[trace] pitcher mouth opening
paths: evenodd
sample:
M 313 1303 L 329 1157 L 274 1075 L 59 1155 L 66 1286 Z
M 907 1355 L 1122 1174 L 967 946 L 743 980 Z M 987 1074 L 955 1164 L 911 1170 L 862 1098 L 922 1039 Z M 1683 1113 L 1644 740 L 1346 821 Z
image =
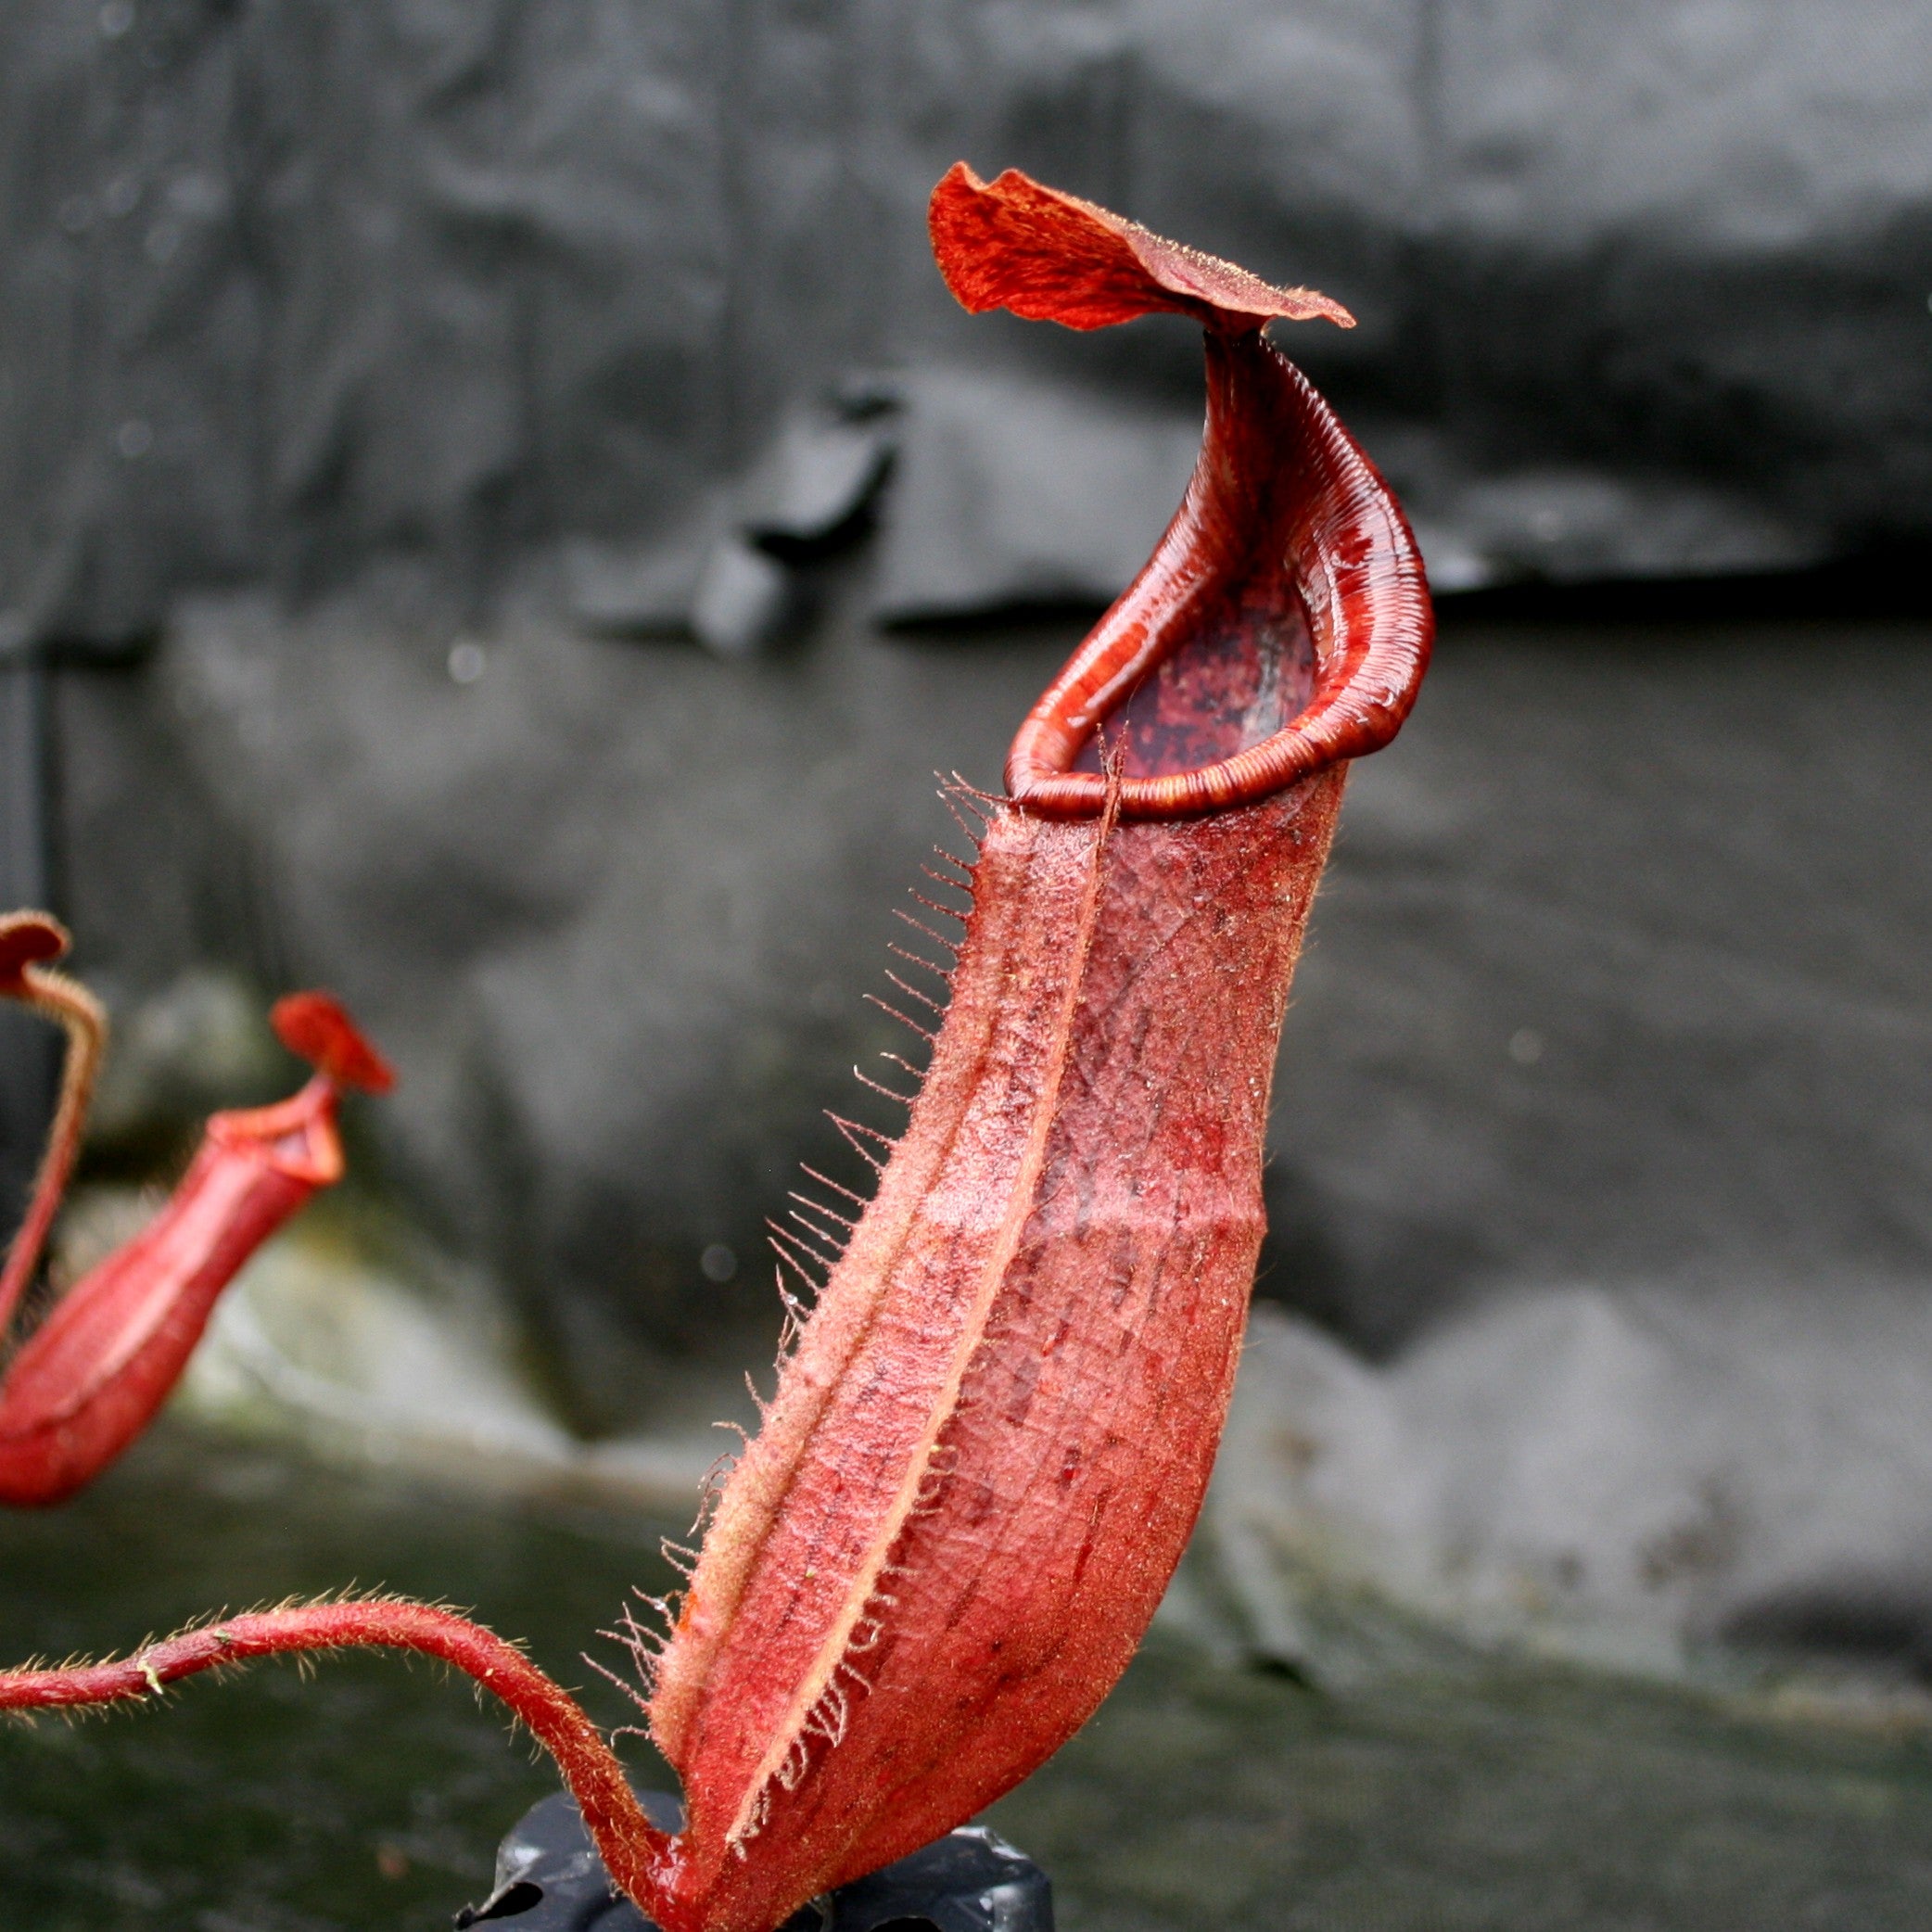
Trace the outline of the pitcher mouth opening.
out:
M 217 1114 L 208 1124 L 210 1139 L 232 1150 L 248 1150 L 291 1179 L 311 1187 L 332 1186 L 344 1173 L 343 1150 L 336 1122 L 336 1105 L 345 1088 L 382 1095 L 394 1087 L 394 1072 L 337 999 L 322 991 L 307 990 L 284 996 L 272 1010 L 270 1023 L 287 1050 L 315 1066 L 316 1075 L 290 1099 L 268 1106 Z
M 338 1090 L 325 1075 L 316 1075 L 290 1099 L 263 1107 L 221 1112 L 209 1119 L 208 1132 L 210 1142 L 233 1152 L 247 1152 L 293 1180 L 316 1188 L 338 1182 L 346 1167 L 335 1115 Z
M 1428 661 L 1434 626 L 1421 561 L 1404 516 L 1374 466 L 1299 371 L 1259 335 L 1208 331 L 1208 413 L 1201 456 L 1180 509 L 1142 573 L 1088 635 L 1021 725 L 1006 763 L 1008 792 L 1020 807 L 1054 819 L 1096 816 L 1105 808 L 1112 772 L 1124 819 L 1178 819 L 1255 802 L 1388 743 L 1406 718 Z
M 1086 331 L 1159 312 L 1189 315 L 1205 329 L 1208 406 L 1201 451 L 1184 500 L 1151 559 L 1036 704 L 1011 743 L 1005 776 L 1014 804 L 1041 817 L 1176 819 L 1259 801 L 1389 742 L 1408 714 L 1429 659 L 1434 626 L 1421 559 L 1402 512 L 1373 464 L 1298 369 L 1263 338 L 1275 320 L 1354 325 L 1347 309 L 1312 288 L 1272 286 L 1239 266 L 1169 240 L 1118 214 L 1008 170 L 989 184 L 960 161 L 936 185 L 928 212 L 934 255 L 952 293 L 971 313 L 996 309 Z

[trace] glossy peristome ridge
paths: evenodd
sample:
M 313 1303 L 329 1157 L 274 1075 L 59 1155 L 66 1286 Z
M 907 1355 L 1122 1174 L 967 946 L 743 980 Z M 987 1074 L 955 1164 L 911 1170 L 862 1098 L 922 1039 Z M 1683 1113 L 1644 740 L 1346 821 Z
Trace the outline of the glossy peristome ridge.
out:
M 299 1094 L 274 1106 L 215 1114 L 206 1125 L 200 1148 L 168 1202 L 145 1228 L 83 1275 L 9 1355 L 0 1375 L 0 1505 L 43 1506 L 62 1501 L 108 1468 L 142 1432 L 180 1377 L 222 1290 L 261 1241 L 344 1168 L 334 1114 L 343 1089 L 386 1090 L 390 1071 L 337 1004 L 324 993 L 288 995 L 272 1015 L 283 1043 L 319 1070 Z M 76 1157 L 107 1033 L 106 1014 L 83 986 L 52 966 L 69 946 L 66 933 L 49 915 L 30 911 L 0 916 L 0 992 L 65 1028 L 69 1043 L 56 1114 L 24 1217 L 0 1270 L 0 1344 L 4 1344 L 34 1274 Z
M 915 917 L 924 947 L 893 999 L 930 1048 L 900 1133 L 841 1123 L 878 1174 L 871 1194 L 830 1182 L 797 1197 L 776 1243 L 815 1303 L 795 1300 L 774 1399 L 720 1488 L 664 1631 L 624 1621 L 654 1737 L 683 1782 L 687 1826 L 670 1837 L 643 1820 L 603 1741 L 559 1689 L 491 1635 L 440 1610 L 388 1603 L 292 1607 L 192 1633 L 118 1664 L 0 1676 L 0 1709 L 140 1696 L 210 1663 L 336 1643 L 393 1644 L 445 1658 L 496 1691 L 554 1753 L 612 1875 L 665 1932 L 769 1932 L 807 1899 L 899 1856 L 970 1816 L 1042 1762 L 1091 1712 L 1134 1653 L 1200 1510 L 1232 1385 L 1263 1226 L 1260 1163 L 1287 991 L 1353 757 L 1387 741 L 1405 716 L 1429 652 L 1428 597 L 1405 526 L 1368 461 L 1260 331 L 1271 317 L 1343 317 L 1322 297 L 1279 289 L 1011 173 L 987 186 L 960 168 L 934 194 L 934 245 L 961 300 L 1087 327 L 1164 309 L 1202 321 L 1209 337 L 1209 423 L 1194 484 L 1154 559 L 1042 697 L 1014 740 L 1008 798 L 950 788 L 977 848 Z
M 1253 802 L 1388 744 L 1408 714 L 1428 662 L 1434 630 L 1420 558 L 1401 511 L 1375 468 L 1300 371 L 1258 335 L 1206 336 L 1208 416 L 1201 454 L 1181 507 L 1150 562 L 1038 700 L 1013 740 L 1005 772 L 1010 795 L 1032 810 L 1056 816 L 1094 816 L 1109 795 L 1101 773 L 1073 769 L 1097 732 L 1178 651 L 1244 626 L 1306 626 L 1312 649 L 1311 683 L 1303 705 L 1276 729 L 1202 764 L 1126 775 L 1117 789 L 1123 817 L 1168 819 Z

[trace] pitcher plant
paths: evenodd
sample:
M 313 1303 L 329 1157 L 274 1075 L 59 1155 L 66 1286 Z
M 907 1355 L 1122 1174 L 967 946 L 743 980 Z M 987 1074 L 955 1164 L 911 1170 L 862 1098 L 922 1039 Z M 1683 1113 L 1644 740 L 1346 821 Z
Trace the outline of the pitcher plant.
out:
M 1412 705 L 1433 637 L 1425 576 L 1403 515 L 1371 463 L 1265 331 L 1273 320 L 1352 323 L 1326 296 L 1277 286 L 1011 171 L 987 184 L 958 164 L 932 196 L 930 231 L 941 270 L 961 304 L 1089 330 L 1163 311 L 1193 317 L 1206 334 L 1206 432 L 1183 502 L 1151 558 L 1018 726 L 999 797 L 959 782 L 947 790 L 977 848 L 957 870 L 959 930 L 896 982 L 928 1049 L 902 1135 L 841 1123 L 878 1174 L 869 1197 L 823 1181 L 796 1200 L 780 1254 L 816 1291 L 792 1303 L 775 1395 L 714 1500 L 682 1593 L 624 1627 L 652 1736 L 683 1783 L 684 1828 L 667 1833 L 645 1818 L 609 1745 L 577 1703 L 511 1644 L 446 1608 L 393 1600 L 338 1601 L 221 1619 L 112 1662 L 0 1674 L 0 1708 L 28 1710 L 157 1697 L 176 1678 L 262 1656 L 352 1645 L 391 1646 L 444 1659 L 496 1694 L 553 1754 L 615 1881 L 664 1932 L 769 1932 L 804 1901 L 907 1853 L 971 1816 L 1036 1769 L 1089 1717 L 1137 1648 L 1197 1519 L 1229 1399 L 1264 1226 L 1261 1173 L 1270 1087 L 1291 974 L 1352 760 L 1387 744 Z

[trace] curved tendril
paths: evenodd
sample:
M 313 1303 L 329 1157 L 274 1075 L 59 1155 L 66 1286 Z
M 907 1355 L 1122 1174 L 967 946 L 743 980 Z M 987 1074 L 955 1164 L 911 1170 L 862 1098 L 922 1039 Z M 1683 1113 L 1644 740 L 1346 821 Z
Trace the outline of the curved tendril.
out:
M 108 1021 L 99 1002 L 80 983 L 41 962 L 64 956 L 70 943 L 66 930 L 47 914 L 27 910 L 0 917 L 0 996 L 11 998 L 64 1028 L 66 1044 L 58 1100 L 24 1216 L 0 1268 L 0 1345 L 33 1277 L 77 1157 L 92 1092 L 105 1049 Z
M 149 1645 L 119 1661 L 0 1671 L 0 1710 L 28 1711 L 153 1699 L 172 1681 L 271 1656 L 352 1647 L 393 1647 L 428 1656 L 462 1671 L 502 1702 L 554 1760 L 613 1877 L 648 1912 L 668 1892 L 673 1861 L 672 1841 L 646 1819 L 611 1748 L 576 1700 L 510 1642 L 452 1610 L 403 1599 L 377 1598 L 286 1607 L 225 1618 Z

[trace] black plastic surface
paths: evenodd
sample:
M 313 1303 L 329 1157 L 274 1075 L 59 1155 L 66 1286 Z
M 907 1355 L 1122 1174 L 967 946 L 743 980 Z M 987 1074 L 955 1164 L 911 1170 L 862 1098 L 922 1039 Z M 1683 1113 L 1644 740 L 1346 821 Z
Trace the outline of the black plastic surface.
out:
M 183 590 L 273 574 L 295 589 L 426 555 L 460 591 L 515 561 L 564 569 L 576 612 L 643 626 L 691 601 L 714 491 L 784 439 L 787 414 L 846 374 L 894 368 L 913 376 L 903 473 L 889 488 L 887 605 L 903 616 L 1120 589 L 1173 509 L 1200 425 L 1198 346 L 1185 324 L 1152 324 L 1096 346 L 963 316 L 930 264 L 924 202 L 947 165 L 1018 166 L 1278 280 L 1313 283 L 1350 304 L 1360 328 L 1283 330 L 1417 514 L 1438 589 L 1502 578 L 1773 568 L 1878 533 L 1922 543 L 1932 518 L 1932 360 L 1926 354 L 1932 174 L 1923 127 L 1932 54 L 1919 0 L 1686 0 L 1611 9 L 1560 0 L 1233 0 L 1151 8 L 1069 0 L 743 5 L 668 0 L 633 6 L 15 0 L 0 11 L 0 605 L 40 636 L 109 642 L 155 626 Z
M 908 1857 L 799 1910 L 781 1932 L 880 1932 L 932 1926 L 938 1932 L 1053 1932 L 1053 1913 L 1049 1880 L 1031 1861 L 983 1826 L 959 1829 Z M 519 1932 L 653 1932 L 651 1922 L 616 1891 L 568 1795 L 559 1793 L 535 1805 L 505 1837 L 499 1849 L 494 1889 L 487 1900 L 456 1914 L 457 1932 L 475 1926 L 505 1925 Z M 664 1793 L 639 1792 L 648 1816 L 668 1830 L 682 1823 L 679 1803 Z

